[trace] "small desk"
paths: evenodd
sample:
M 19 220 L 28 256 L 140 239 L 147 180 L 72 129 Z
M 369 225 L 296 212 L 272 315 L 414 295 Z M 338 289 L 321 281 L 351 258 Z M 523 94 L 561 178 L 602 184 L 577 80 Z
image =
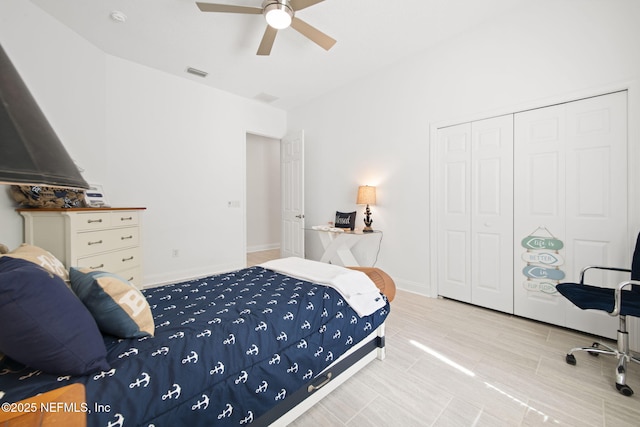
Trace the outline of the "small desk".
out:
M 324 248 L 324 252 L 320 260 L 322 262 L 343 266 L 360 266 L 351 249 L 358 243 L 375 235 L 379 243 L 382 237 L 382 231 L 375 231 L 364 234 L 361 230 L 338 232 L 312 228 L 305 228 L 305 230 L 316 232 Z

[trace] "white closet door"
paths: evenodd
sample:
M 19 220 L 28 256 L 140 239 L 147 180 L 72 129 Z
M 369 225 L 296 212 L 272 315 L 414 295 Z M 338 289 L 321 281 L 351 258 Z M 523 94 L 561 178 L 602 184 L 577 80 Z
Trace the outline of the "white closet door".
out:
M 615 337 L 617 319 L 595 311 L 583 311 L 576 308 L 555 291 L 555 283 L 570 281 L 578 282 L 580 269 L 587 265 L 611 265 L 629 267 L 629 240 L 627 223 L 626 91 L 515 114 L 515 121 L 514 266 L 514 306 L 516 314 L 609 337 Z M 612 285 L 620 279 L 620 274 L 606 274 L 597 272 L 586 277 L 596 283 L 607 283 Z M 535 246 L 527 249 L 522 246 L 525 238 Z M 557 241 L 543 240 L 553 236 Z M 562 242 L 561 249 L 556 241 Z
M 522 258 L 537 255 L 552 259 L 557 251 L 543 246 L 544 242 L 540 242 L 540 250 L 523 247 L 522 240 L 530 236 L 565 238 L 565 232 L 565 129 L 565 105 L 558 105 L 515 114 L 514 156 L 514 312 L 518 315 L 559 325 L 564 323 L 565 300 L 555 289 L 554 283 L 543 278 L 530 278 L 522 270 L 530 265 L 537 265 L 541 263 L 529 262 Z M 561 261 L 558 270 L 564 271 L 566 266 Z M 543 269 L 555 267 L 542 264 Z M 545 229 L 537 229 L 541 225 Z
M 513 136 L 513 115 L 509 115 L 478 121 L 472 123 L 471 182 L 471 267 L 472 303 L 478 305 L 506 312 L 513 313 Z
M 587 265 L 603 265 L 630 268 L 631 248 L 636 236 L 628 236 L 627 210 L 627 92 L 620 92 L 567 104 L 567 145 L 566 244 L 571 270 L 567 270 L 568 279 L 579 281 L 579 270 Z M 570 304 L 566 311 L 566 326 L 604 336 L 615 337 L 618 320 L 603 312 L 581 310 Z M 588 282 L 613 286 L 621 281 L 629 278 L 629 274 L 590 272 L 587 277 Z
M 470 163 L 471 123 L 467 123 L 459 125 L 438 129 L 438 147 L 439 181 L 442 185 L 438 197 L 438 279 L 438 291 L 439 295 L 466 302 L 471 302 L 471 283 L 470 230 L 471 226 L 470 217 Z

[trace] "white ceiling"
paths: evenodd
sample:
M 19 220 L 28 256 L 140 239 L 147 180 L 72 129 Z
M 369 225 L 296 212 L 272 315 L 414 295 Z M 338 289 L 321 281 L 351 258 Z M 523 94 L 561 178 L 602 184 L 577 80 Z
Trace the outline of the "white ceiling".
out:
M 487 20 L 503 14 L 533 0 L 327 0 L 300 11 L 295 15 L 338 41 L 330 51 L 324 50 L 291 28 L 279 31 L 270 56 L 257 56 L 256 52 L 266 26 L 263 15 L 253 15 L 201 12 L 192 0 L 30 0 L 36 5 L 107 53 L 212 86 L 248 98 L 261 98 L 267 95 L 278 99 L 270 103 L 286 110 L 369 74 L 463 32 Z M 260 7 L 263 0 L 209 0 L 215 3 Z M 188 66 L 209 72 L 205 79 L 185 73 Z M 127 16 L 126 23 L 118 23 L 110 19 L 111 12 L 118 10 Z

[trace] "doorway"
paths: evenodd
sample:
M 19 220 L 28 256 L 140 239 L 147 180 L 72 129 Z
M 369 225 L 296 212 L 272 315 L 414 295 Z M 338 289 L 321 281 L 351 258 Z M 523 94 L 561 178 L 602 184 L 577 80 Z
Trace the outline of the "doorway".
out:
M 280 167 L 280 140 L 273 138 L 247 133 L 246 138 L 246 229 L 247 267 L 280 257 L 281 235 L 281 200 Z

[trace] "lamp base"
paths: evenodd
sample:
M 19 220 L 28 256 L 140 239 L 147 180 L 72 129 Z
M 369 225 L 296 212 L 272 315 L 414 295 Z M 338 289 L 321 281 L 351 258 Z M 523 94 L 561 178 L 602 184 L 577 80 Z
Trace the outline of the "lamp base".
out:
M 363 228 L 362 232 L 365 233 L 372 233 L 374 231 L 371 227 L 367 226 L 364 228 Z

